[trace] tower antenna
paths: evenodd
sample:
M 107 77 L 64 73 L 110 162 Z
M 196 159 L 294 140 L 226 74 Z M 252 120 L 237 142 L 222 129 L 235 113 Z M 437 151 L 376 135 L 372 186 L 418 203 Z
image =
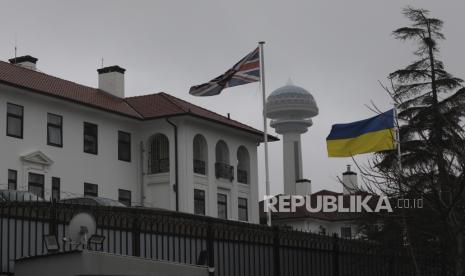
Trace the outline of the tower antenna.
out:
M 101 68 L 105 67 L 104 66 L 104 59 L 102 56 L 101 61 Z

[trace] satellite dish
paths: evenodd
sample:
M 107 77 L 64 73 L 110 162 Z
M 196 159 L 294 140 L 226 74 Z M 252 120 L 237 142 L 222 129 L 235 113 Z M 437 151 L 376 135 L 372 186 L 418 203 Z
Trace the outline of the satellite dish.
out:
M 93 216 L 87 213 L 77 213 L 71 220 L 69 224 L 69 239 L 66 240 L 77 246 L 81 245 L 86 246 L 88 240 L 91 236 L 95 234 L 96 230 L 96 222 Z

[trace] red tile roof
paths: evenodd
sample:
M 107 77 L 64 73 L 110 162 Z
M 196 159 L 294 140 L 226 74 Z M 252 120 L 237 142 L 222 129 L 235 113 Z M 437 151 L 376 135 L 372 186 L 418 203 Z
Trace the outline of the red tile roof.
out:
M 239 122 L 228 118 L 216 113 L 173 96 L 163 92 L 143 96 L 139 96 L 126 98 L 126 101 L 146 119 L 157 118 L 176 115 L 189 115 L 202 118 L 247 131 L 248 132 L 259 135 L 264 135 L 261 131 Z M 276 137 L 270 136 L 268 137 L 273 141 L 277 141 Z
M 257 135 L 264 135 L 261 131 L 246 125 L 180 99 L 163 92 L 149 95 L 125 98 L 118 98 L 104 91 L 65 80 L 40 72 L 14 65 L 6 62 L 0 61 L 0 83 L 24 89 L 41 94 L 54 97 L 106 111 L 141 120 L 161 118 L 163 117 L 181 115 L 189 115 L 212 121 Z M 276 141 L 277 137 L 269 136 L 272 141 Z
M 123 99 L 118 98 L 101 90 L 82 85 L 32 70 L 0 61 L 0 82 L 9 85 L 25 89 L 46 95 L 64 99 L 74 102 L 116 113 L 132 117 L 141 119 L 141 116 Z

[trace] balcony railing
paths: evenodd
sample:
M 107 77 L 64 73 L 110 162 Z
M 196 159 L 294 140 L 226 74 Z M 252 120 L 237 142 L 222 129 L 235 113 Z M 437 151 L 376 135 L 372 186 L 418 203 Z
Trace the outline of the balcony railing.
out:
M 222 163 L 215 163 L 215 172 L 216 178 L 222 178 L 230 180 L 232 182 L 234 179 L 234 167 L 228 164 Z
M 149 167 L 150 173 L 153 174 L 164 173 L 169 172 L 170 168 L 169 163 L 169 159 L 168 158 L 164 159 L 152 160 L 152 162 L 150 162 Z
M 204 175 L 206 175 L 206 166 L 205 161 L 201 160 L 198 160 L 194 159 L 194 173 Z
M 240 183 L 246 184 L 250 183 L 248 181 L 248 172 L 245 170 L 243 170 L 237 169 L 237 181 Z

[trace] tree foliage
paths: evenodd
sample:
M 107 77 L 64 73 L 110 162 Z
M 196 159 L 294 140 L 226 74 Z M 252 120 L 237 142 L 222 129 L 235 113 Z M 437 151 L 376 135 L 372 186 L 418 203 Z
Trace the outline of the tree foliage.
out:
M 432 18 L 427 10 L 408 7 L 402 11 L 412 24 L 399 28 L 392 33 L 394 37 L 402 41 L 413 41 L 417 47 L 414 52 L 415 60 L 403 68 L 392 72 L 389 76 L 391 87 L 384 87 L 391 95 L 397 106 L 398 113 L 401 155 L 401 167 L 396 150 L 375 155 L 370 172 L 366 173 L 371 183 L 376 183 L 384 193 L 396 197 L 423 198 L 425 207 L 420 210 L 404 210 L 402 216 L 392 216 L 384 219 L 384 240 L 388 236 L 391 244 L 393 239 L 399 238 L 398 242 L 393 244 L 406 245 L 419 249 L 434 247 L 440 248 L 442 253 L 453 261 L 456 275 L 465 275 L 463 240 L 465 233 L 465 132 L 463 126 L 465 114 L 465 90 L 462 86 L 463 81 L 446 71 L 444 64 L 439 58 L 439 42 L 445 39 L 442 29 L 444 24 L 440 19 Z M 383 233 L 377 233 L 378 239 Z

